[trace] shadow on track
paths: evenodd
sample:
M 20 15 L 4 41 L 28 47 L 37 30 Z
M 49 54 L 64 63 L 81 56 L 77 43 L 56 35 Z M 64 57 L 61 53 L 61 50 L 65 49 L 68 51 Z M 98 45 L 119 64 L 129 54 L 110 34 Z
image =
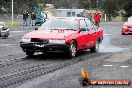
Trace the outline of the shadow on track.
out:
M 76 57 L 72 58 L 69 57 L 67 53 L 64 53 L 60 52 L 62 53 L 58 52 L 51 52 L 39 54 L 36 54 L 32 57 L 30 57 L 26 56 L 25 59 L 29 59 L 40 60 L 64 60 L 73 59 L 85 56 L 86 55 L 88 55 L 92 52 L 87 51 L 83 51 L 81 52 L 77 52 Z

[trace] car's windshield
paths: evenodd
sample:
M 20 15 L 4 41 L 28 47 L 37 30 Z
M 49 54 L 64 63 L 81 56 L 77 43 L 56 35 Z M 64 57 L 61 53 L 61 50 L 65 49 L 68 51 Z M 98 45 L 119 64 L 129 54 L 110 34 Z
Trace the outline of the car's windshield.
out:
M 130 17 L 129 17 L 127 22 L 132 22 L 132 16 Z
M 39 29 L 50 30 L 54 30 L 60 28 L 65 29 L 69 30 L 67 29 L 72 30 L 77 30 L 78 26 L 78 21 L 73 19 L 74 20 L 64 19 L 50 19 L 46 21 Z

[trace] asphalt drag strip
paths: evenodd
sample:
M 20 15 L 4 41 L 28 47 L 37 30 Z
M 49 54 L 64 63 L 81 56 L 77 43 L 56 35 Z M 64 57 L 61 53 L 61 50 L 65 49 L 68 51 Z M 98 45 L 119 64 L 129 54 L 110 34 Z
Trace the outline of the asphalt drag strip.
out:
M 31 81 L 29 81 L 24 84 L 20 86 L 17 87 L 20 88 L 132 88 L 132 85 L 128 86 L 93 86 L 95 85 L 91 86 L 90 85 L 85 87 L 81 86 L 78 80 L 81 75 L 81 68 L 84 67 L 89 73 L 89 78 L 92 79 L 127 79 L 132 80 L 132 68 L 131 70 L 132 65 L 130 62 L 128 67 L 127 65 L 126 65 L 131 58 L 128 59 L 123 62 L 110 62 L 111 57 L 118 55 L 122 55 L 126 52 L 118 52 L 116 53 L 112 53 L 100 55 L 97 57 L 91 58 L 93 59 L 88 59 L 84 61 L 82 61 L 73 65 L 71 65 L 56 71 L 52 73 L 50 73 L 35 79 Z M 131 55 L 132 53 L 131 51 L 126 51 L 129 52 L 128 55 Z M 122 57 L 122 59 L 125 59 L 125 57 Z M 83 58 L 87 58 L 89 57 L 85 57 Z
M 1 71 L 3 71 L 2 74 L 0 74 L 2 76 L 0 77 L 0 87 L 4 88 L 3 87 L 6 87 L 6 88 L 9 87 L 10 88 L 11 87 L 11 88 L 15 88 L 15 87 L 17 88 L 16 85 L 19 85 L 28 81 L 28 80 L 31 80 L 35 78 L 37 78 L 43 76 L 43 75 L 49 74 L 49 73 L 53 73 L 67 67 L 75 64 L 79 62 L 87 60 L 88 58 L 89 60 L 93 59 L 94 57 L 98 57 L 98 56 L 104 56 L 104 54 L 103 53 L 89 53 L 89 54 L 82 55 L 72 59 L 67 59 L 67 60 L 66 59 L 65 60 L 63 60 L 60 62 L 59 61 L 56 63 L 56 60 L 55 61 L 53 61 L 51 63 L 49 63 L 51 61 L 47 60 L 47 62 L 45 62 L 45 64 L 43 63 L 40 64 L 40 62 L 37 63 L 36 65 L 35 64 L 32 64 L 33 62 L 32 60 L 29 60 L 28 61 L 26 60 L 25 61 L 23 60 L 23 62 L 19 61 L 13 64 L 12 65 L 6 66 L 1 68 Z M 29 67 L 26 66 L 26 64 L 30 64 L 28 65 Z M 22 68 L 23 66 L 26 66 L 26 67 Z M 107 55 L 107 58 L 109 55 Z M 34 63 L 36 62 L 34 61 Z M 43 62 L 42 60 L 41 62 Z M 31 64 L 33 65 L 31 66 Z M 25 70 L 24 68 L 26 68 Z M 30 63 L 30 62 L 32 62 Z M 22 64 L 24 64 L 22 65 Z M 10 69 L 12 69 L 10 70 Z M 6 75 L 6 74 L 8 74 Z M 49 64 L 48 63 L 49 63 Z M 5 74 L 4 74 L 5 73 Z M 2 75 L 3 74 L 3 75 Z

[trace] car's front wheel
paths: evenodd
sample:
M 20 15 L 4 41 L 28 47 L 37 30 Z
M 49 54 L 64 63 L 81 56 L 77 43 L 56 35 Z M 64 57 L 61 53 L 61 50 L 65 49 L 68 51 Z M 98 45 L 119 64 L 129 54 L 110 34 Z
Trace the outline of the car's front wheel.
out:
M 28 52 L 30 51 L 26 52 L 26 55 L 30 57 L 32 57 L 34 54 L 34 52 Z
M 76 42 L 73 40 L 72 40 L 69 45 L 69 53 L 70 57 L 75 57 L 76 53 L 76 49 L 77 51 L 76 46 Z
M 99 41 L 97 39 L 96 42 L 94 46 L 89 50 L 92 52 L 98 52 L 99 50 Z

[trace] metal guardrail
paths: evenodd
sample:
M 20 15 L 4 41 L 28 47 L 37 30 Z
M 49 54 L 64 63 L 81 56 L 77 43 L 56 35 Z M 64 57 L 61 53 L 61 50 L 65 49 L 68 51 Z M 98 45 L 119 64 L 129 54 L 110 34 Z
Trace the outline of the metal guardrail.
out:
M 12 20 L 12 15 L 10 14 L 0 14 L 0 21 L 11 20 Z M 18 14 L 14 14 L 13 18 L 14 16 L 14 20 L 21 20 L 22 19 L 22 15 Z

